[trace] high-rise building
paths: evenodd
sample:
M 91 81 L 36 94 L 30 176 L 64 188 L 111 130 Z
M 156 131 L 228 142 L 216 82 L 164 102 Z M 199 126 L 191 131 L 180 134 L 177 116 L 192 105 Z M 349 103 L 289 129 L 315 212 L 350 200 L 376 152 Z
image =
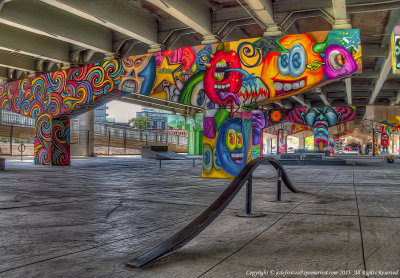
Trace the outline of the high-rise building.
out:
M 168 129 L 172 129 L 174 128 L 168 126 L 168 117 L 171 113 L 170 112 L 152 108 L 142 107 L 142 111 L 140 112 L 136 112 L 136 117 L 146 116 L 149 120 L 150 126 L 149 124 L 149 129 L 159 129 L 163 130 Z
M 107 121 L 106 119 L 108 115 L 106 112 L 106 111 L 108 107 L 104 104 L 104 105 L 98 107 L 94 109 L 94 121 L 97 122 L 101 122 L 106 123 Z

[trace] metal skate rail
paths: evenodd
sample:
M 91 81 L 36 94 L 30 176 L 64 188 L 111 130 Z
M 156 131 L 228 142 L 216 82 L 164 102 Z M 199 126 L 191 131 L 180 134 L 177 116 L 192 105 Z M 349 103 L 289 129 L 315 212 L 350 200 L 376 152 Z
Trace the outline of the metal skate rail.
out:
M 299 192 L 292 183 L 280 162 L 272 157 L 264 156 L 255 159 L 248 163 L 245 167 L 217 199 L 200 215 L 189 224 L 171 237 L 158 245 L 139 256 L 126 262 L 125 261 L 126 266 L 139 268 L 176 252 L 206 228 L 229 204 L 234 198 L 246 182 L 251 179 L 253 171 L 263 162 L 268 162 L 278 171 L 278 176 L 281 175 L 283 181 L 289 190 L 295 193 Z

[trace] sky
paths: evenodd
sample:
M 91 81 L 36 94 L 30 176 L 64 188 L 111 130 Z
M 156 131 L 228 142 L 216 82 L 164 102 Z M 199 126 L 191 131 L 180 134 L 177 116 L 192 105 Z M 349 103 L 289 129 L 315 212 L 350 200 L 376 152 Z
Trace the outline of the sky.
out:
M 131 118 L 135 118 L 136 116 L 136 112 L 140 112 L 142 106 L 127 103 L 115 100 L 108 103 L 107 104 L 108 109 L 107 110 L 108 115 L 107 118 L 115 118 L 115 122 L 120 122 L 127 123 Z

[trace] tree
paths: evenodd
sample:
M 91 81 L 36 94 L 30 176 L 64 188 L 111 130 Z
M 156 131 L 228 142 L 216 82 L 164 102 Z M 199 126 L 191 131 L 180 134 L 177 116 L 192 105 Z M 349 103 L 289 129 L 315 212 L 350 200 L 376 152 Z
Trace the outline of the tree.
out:
M 146 116 L 141 116 L 139 117 L 130 119 L 128 122 L 128 125 L 133 126 L 138 129 L 143 130 L 145 130 L 150 127 L 150 121 L 148 117 Z

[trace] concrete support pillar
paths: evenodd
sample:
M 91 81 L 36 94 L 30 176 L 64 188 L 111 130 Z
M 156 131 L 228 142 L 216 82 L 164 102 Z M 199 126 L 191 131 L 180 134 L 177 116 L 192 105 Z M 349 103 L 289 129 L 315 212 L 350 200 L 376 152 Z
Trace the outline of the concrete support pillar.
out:
M 272 153 L 272 138 L 268 136 L 267 138 L 266 147 L 266 154 L 268 154 Z
M 77 144 L 73 144 L 71 147 L 71 154 L 79 156 L 86 156 L 90 157 L 94 156 L 94 109 L 79 116 L 79 125 L 78 140 Z
M 303 134 L 300 138 L 299 136 L 299 149 L 300 149 L 304 150 L 305 148 L 305 138 Z

